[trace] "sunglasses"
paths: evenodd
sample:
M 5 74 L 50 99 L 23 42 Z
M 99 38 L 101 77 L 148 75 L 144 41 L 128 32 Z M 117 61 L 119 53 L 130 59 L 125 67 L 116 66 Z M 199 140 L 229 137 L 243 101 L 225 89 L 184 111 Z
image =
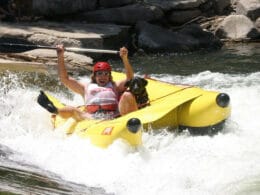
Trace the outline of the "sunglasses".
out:
M 110 72 L 108 71 L 99 71 L 95 72 L 95 75 L 98 76 L 109 76 L 110 74 Z

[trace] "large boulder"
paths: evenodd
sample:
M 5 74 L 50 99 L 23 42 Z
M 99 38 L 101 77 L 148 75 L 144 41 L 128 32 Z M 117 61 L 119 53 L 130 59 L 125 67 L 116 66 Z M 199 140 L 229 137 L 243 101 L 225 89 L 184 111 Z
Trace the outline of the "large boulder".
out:
M 197 8 L 202 4 L 208 1 L 209 0 L 162 0 L 147 0 L 145 1 L 149 4 L 155 5 L 159 7 L 165 11 L 174 10 L 181 10 Z
M 237 2 L 236 9 L 236 13 L 240 15 L 244 15 L 248 17 L 252 20 L 255 21 L 259 16 L 260 18 L 260 1 L 258 0 L 238 0 Z
M 226 14 L 231 6 L 231 0 L 207 0 L 207 1 L 199 6 L 200 10 L 204 13 L 204 15 L 210 16 Z
M 145 5 L 137 4 L 132 4 L 134 5 L 129 5 L 121 7 L 115 8 L 105 9 L 88 12 L 83 13 L 78 15 L 76 18 L 82 21 L 83 20 L 88 22 L 101 23 L 113 23 L 127 25 L 133 25 L 137 22 L 141 20 L 148 21 L 155 21 L 161 19 L 164 15 L 164 14 L 161 9 L 158 8 L 154 6 Z
M 193 51 L 204 48 L 211 49 L 216 49 L 221 48 L 222 44 L 219 39 L 215 37 L 212 33 L 203 31 L 199 25 L 192 25 L 188 26 L 183 29 L 176 32 L 173 32 L 167 29 L 162 28 L 162 27 L 150 24 L 146 22 L 140 22 L 136 25 L 136 29 L 138 33 L 137 37 L 137 41 L 138 47 L 143 49 L 149 52 L 186 52 Z
M 35 15 L 42 15 L 50 17 L 59 15 L 72 14 L 76 13 L 80 11 L 87 10 L 94 10 L 96 7 L 97 0 L 72 0 L 74 1 L 68 0 L 33 0 L 32 5 L 33 13 L 34 11 Z
M 215 10 L 217 14 L 219 14 L 223 13 L 223 12 L 227 7 L 231 6 L 231 0 L 214 0 L 215 2 L 215 9 L 217 10 Z
M 105 8 L 118 7 L 126 5 L 135 3 L 137 1 L 135 0 L 99 0 L 99 6 Z
M 169 14 L 168 19 L 172 24 L 176 24 L 178 25 L 183 24 L 190 21 L 195 18 L 201 15 L 203 13 L 198 9 L 193 9 L 189 10 L 177 10 L 179 11 L 175 10 L 173 11 Z
M 62 43 L 67 47 L 92 48 L 103 49 L 117 49 L 123 45 L 129 37 L 129 27 L 110 24 L 105 24 L 101 25 L 97 24 L 93 24 L 75 23 L 77 22 L 62 24 L 64 23 L 44 22 L 39 23 L 18 23 L 14 24 L 10 23 L 5 23 L 1 24 L 0 29 L 0 42 L 4 42 L 21 43 L 17 41 L 23 41 L 22 44 L 27 44 L 44 45 L 51 46 Z M 88 53 L 88 55 L 92 57 L 101 56 L 97 53 Z
M 258 38 L 259 34 L 255 28 L 254 23 L 247 17 L 243 15 L 231 15 L 227 17 L 219 24 L 219 25 L 217 28 L 215 33 L 219 38 L 237 40 L 250 38 L 253 39 Z

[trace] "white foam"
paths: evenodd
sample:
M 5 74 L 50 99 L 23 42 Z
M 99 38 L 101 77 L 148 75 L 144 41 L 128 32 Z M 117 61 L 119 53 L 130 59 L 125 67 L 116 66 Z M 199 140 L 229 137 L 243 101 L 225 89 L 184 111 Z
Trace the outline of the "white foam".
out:
M 245 75 L 231 75 L 218 73 L 204 72 L 199 74 L 185 77 L 175 77 L 171 76 L 165 77 L 167 81 L 181 82 L 195 84 L 205 88 L 218 90 L 229 94 L 232 101 L 232 115 L 226 126 L 224 132 L 213 137 L 205 136 L 192 137 L 186 132 L 179 135 L 161 130 L 157 133 L 144 133 L 144 145 L 137 150 L 130 148 L 123 142 L 117 141 L 107 149 L 100 149 L 91 145 L 88 140 L 81 139 L 76 136 L 65 137 L 54 131 L 49 120 L 49 114 L 36 103 L 36 98 L 39 90 L 14 87 L 8 90 L 1 90 L 1 96 L 0 107 L 5 110 L 0 113 L 0 142 L 18 152 L 11 157 L 16 160 L 38 166 L 45 170 L 56 173 L 66 180 L 91 186 L 101 187 L 109 192 L 126 195 L 139 194 L 236 194 L 238 189 L 231 189 L 230 186 L 234 186 L 250 178 L 255 178 L 260 172 L 260 123 L 257 118 L 260 114 L 260 73 Z M 58 97 L 70 103 L 81 102 L 77 95 L 74 100 L 69 100 L 57 93 Z

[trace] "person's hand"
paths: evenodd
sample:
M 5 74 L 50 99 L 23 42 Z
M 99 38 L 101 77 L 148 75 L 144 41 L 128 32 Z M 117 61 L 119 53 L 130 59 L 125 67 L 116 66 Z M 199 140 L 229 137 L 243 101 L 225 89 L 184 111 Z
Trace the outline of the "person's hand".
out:
M 56 50 L 58 55 L 62 54 L 63 52 L 64 54 L 65 47 L 64 49 L 64 45 L 60 44 L 61 45 L 56 45 Z
M 123 59 L 127 59 L 128 57 L 128 49 L 126 47 L 122 47 L 121 49 L 120 47 L 120 52 L 119 53 L 121 58 Z

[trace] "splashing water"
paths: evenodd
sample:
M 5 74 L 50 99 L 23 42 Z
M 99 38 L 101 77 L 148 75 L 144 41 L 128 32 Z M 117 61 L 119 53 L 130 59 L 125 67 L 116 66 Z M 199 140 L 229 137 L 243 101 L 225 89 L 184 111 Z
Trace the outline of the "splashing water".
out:
M 49 114 L 35 102 L 39 91 L 36 87 L 29 86 L 20 81 L 19 75 L 11 73 L 1 75 L 0 122 L 0 136 L 1 144 L 15 151 L 8 157 L 17 162 L 39 167 L 43 170 L 57 174 L 66 181 L 72 181 L 76 183 L 103 188 L 109 193 L 129 195 L 136 194 L 247 194 L 260 192 L 260 124 L 257 118 L 260 114 L 260 72 L 235 75 L 205 71 L 188 76 L 152 75 L 169 82 L 190 84 L 227 93 L 230 95 L 232 104 L 232 116 L 228 121 L 223 132 L 213 137 L 205 136 L 191 136 L 185 130 L 182 134 L 170 133 L 163 129 L 144 133 L 143 146 L 137 149 L 133 149 L 121 141 L 117 141 L 107 149 L 100 149 L 93 146 L 88 141 L 75 136 L 65 137 L 60 133 L 53 130 Z M 56 97 L 69 104 L 82 104 L 81 99 L 77 96 L 69 96 L 60 89 L 51 91 Z

